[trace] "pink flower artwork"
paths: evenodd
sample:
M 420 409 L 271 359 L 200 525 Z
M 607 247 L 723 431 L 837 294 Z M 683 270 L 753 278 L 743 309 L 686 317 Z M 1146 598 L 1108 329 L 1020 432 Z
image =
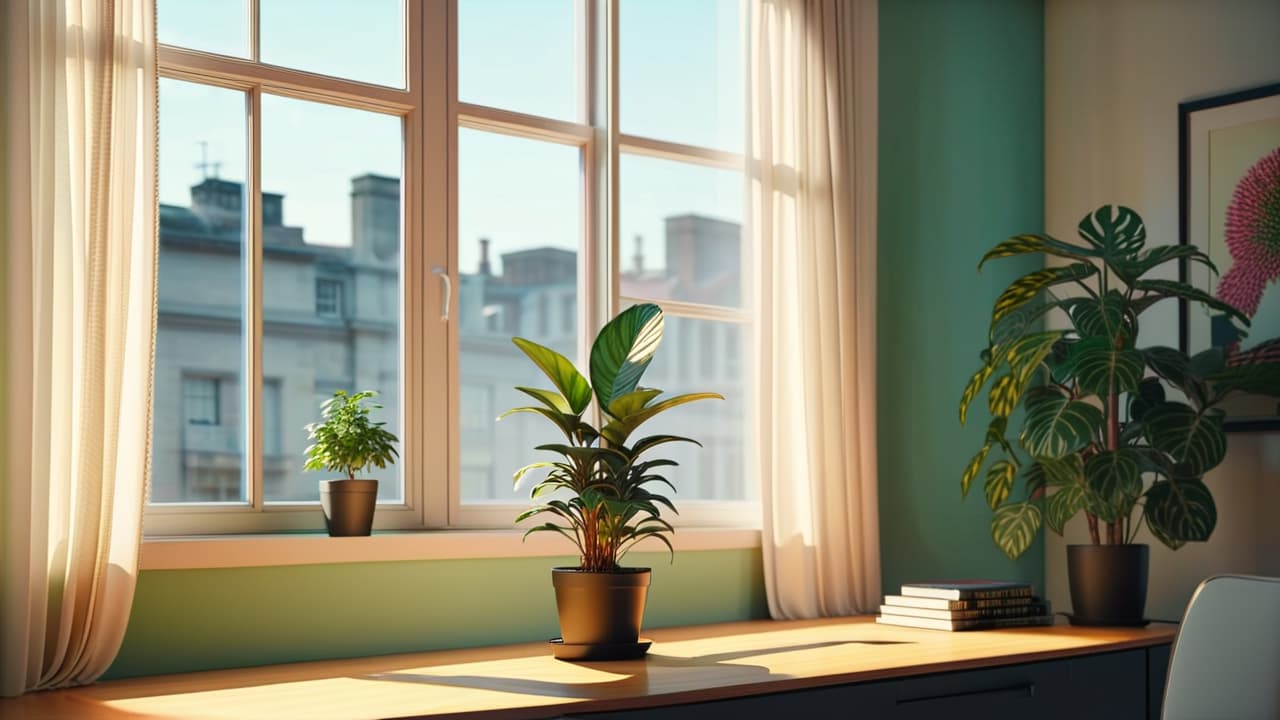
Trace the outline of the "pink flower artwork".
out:
M 1256 314 L 1268 284 L 1280 278 L 1280 146 L 1257 160 L 1237 184 L 1226 212 L 1224 236 L 1232 261 L 1230 268 L 1220 278 L 1216 295 L 1251 318 Z M 1238 348 L 1237 343 L 1227 350 L 1229 354 Z

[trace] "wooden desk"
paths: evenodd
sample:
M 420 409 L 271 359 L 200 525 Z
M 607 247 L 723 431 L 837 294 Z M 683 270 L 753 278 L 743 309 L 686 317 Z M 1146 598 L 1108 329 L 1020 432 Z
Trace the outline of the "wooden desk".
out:
M 1073 717 L 1084 706 L 1091 718 L 1133 718 L 1151 714 L 1150 695 L 1158 699 L 1175 627 L 1162 625 L 1141 629 L 1053 627 L 955 633 L 883 626 L 866 617 L 789 622 L 761 621 L 647 631 L 654 644 L 645 660 L 573 664 L 555 660 L 545 643 L 297 664 L 130 679 L 0 701 L 0 718 L 74 717 L 87 719 L 136 717 L 249 719 L 430 717 L 545 718 L 600 713 L 597 718 L 772 717 L 783 711 L 795 719 L 826 716 L 970 718 L 1024 717 L 1027 708 L 1041 717 Z

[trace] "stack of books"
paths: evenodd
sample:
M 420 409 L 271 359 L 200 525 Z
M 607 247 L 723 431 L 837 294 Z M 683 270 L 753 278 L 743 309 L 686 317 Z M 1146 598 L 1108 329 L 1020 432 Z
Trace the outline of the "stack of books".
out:
M 1048 625 L 1053 625 L 1053 616 L 1048 602 L 1034 594 L 1030 584 L 985 580 L 957 580 L 955 581 L 911 583 L 901 585 L 901 595 L 886 595 L 875 622 L 883 624 L 953 631 Z

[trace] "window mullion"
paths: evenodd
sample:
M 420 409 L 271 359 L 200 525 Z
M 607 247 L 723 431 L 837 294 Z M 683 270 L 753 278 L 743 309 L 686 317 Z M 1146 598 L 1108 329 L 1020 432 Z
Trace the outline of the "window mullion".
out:
M 248 5 L 249 23 L 250 60 L 256 63 L 260 61 L 260 0 L 249 0 Z
M 244 283 L 247 294 L 245 309 L 245 374 L 243 395 L 245 412 L 245 477 L 251 507 L 260 511 L 264 508 L 263 469 L 263 414 L 261 405 L 263 337 L 263 259 L 261 189 L 261 127 L 262 92 L 259 85 L 248 92 L 248 180 L 244 189 L 246 269 Z

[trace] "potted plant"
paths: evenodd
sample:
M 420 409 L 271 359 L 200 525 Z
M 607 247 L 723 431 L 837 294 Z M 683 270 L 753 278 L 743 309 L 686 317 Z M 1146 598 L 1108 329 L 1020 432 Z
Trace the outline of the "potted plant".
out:
M 1162 300 L 1181 300 L 1207 307 L 1246 328 L 1250 320 L 1237 309 L 1186 283 L 1159 278 L 1167 262 L 1200 263 L 1217 272 L 1209 258 L 1195 247 L 1180 245 L 1144 248 L 1146 236 L 1143 220 L 1131 208 L 1104 206 L 1080 220 L 1081 245 L 1038 234 L 1018 235 L 1000 243 L 984 255 L 978 267 L 994 259 L 1036 252 L 1066 261 L 1020 277 L 996 298 L 981 366 L 969 381 L 960 401 L 960 420 L 990 380 L 987 406 L 992 416 L 982 445 L 961 474 L 963 496 L 986 467 L 982 490 L 994 514 L 990 527 L 994 542 L 1012 559 L 1027 550 L 1043 523 L 1060 535 L 1069 519 L 1084 513 L 1092 543 L 1067 547 L 1073 622 L 1080 624 L 1142 624 L 1146 590 L 1148 547 L 1133 542 L 1144 521 L 1154 537 L 1170 548 L 1208 539 L 1218 521 L 1213 497 L 1203 477 L 1224 459 L 1227 442 L 1220 403 L 1235 391 L 1280 395 L 1280 363 L 1229 363 L 1219 347 L 1190 356 L 1172 347 L 1137 347 L 1142 314 Z M 1044 329 L 1043 319 L 1052 311 L 1060 318 L 1059 329 Z M 1074 289 L 1069 298 L 1055 291 L 1064 285 Z
M 377 495 L 378 481 L 374 479 L 356 479 L 357 473 L 393 464 L 398 455 L 395 445 L 398 438 L 384 427 L 385 423 L 372 421 L 370 411 L 383 407 L 375 402 L 365 403 L 378 395 L 375 391 L 363 391 L 349 395 L 345 390 L 339 390 L 322 405 L 322 422 L 309 424 L 305 427 L 313 443 L 304 451 L 307 458 L 304 468 L 310 471 L 324 470 L 345 473 L 347 479 L 319 481 L 320 496 L 325 524 L 330 536 L 370 536 Z
M 663 313 L 657 305 L 640 303 L 622 312 L 600 330 L 590 351 L 590 381 L 563 355 L 521 337 L 512 342 L 548 377 L 554 389 L 515 388 L 536 400 L 538 404 L 509 410 L 498 419 L 516 413 L 533 413 L 548 419 L 564 437 L 564 442 L 541 444 L 534 449 L 555 453 L 556 459 L 531 463 L 514 473 L 515 484 L 531 470 L 546 469 L 548 474 L 531 488 L 531 497 L 541 502 L 520 514 L 516 522 L 543 516 L 549 521 L 529 528 L 525 533 L 556 532 L 572 541 L 580 553 L 579 566 L 553 568 L 552 575 L 562 636 L 555 649 L 558 657 L 570 659 L 610 659 L 642 655 L 649 645 L 638 641 L 651 569 L 621 567 L 622 556 L 643 539 L 655 538 L 673 551 L 668 536 L 674 528 L 660 515 L 660 507 L 677 512 L 662 488 L 675 489 L 661 472 L 677 462 L 653 454 L 654 449 L 668 443 L 697 441 L 671 434 L 632 438 L 641 424 L 668 409 L 697 400 L 723 397 L 707 391 L 663 398 L 661 390 L 638 385 L 663 336 Z M 594 415 L 586 415 L 594 397 Z

